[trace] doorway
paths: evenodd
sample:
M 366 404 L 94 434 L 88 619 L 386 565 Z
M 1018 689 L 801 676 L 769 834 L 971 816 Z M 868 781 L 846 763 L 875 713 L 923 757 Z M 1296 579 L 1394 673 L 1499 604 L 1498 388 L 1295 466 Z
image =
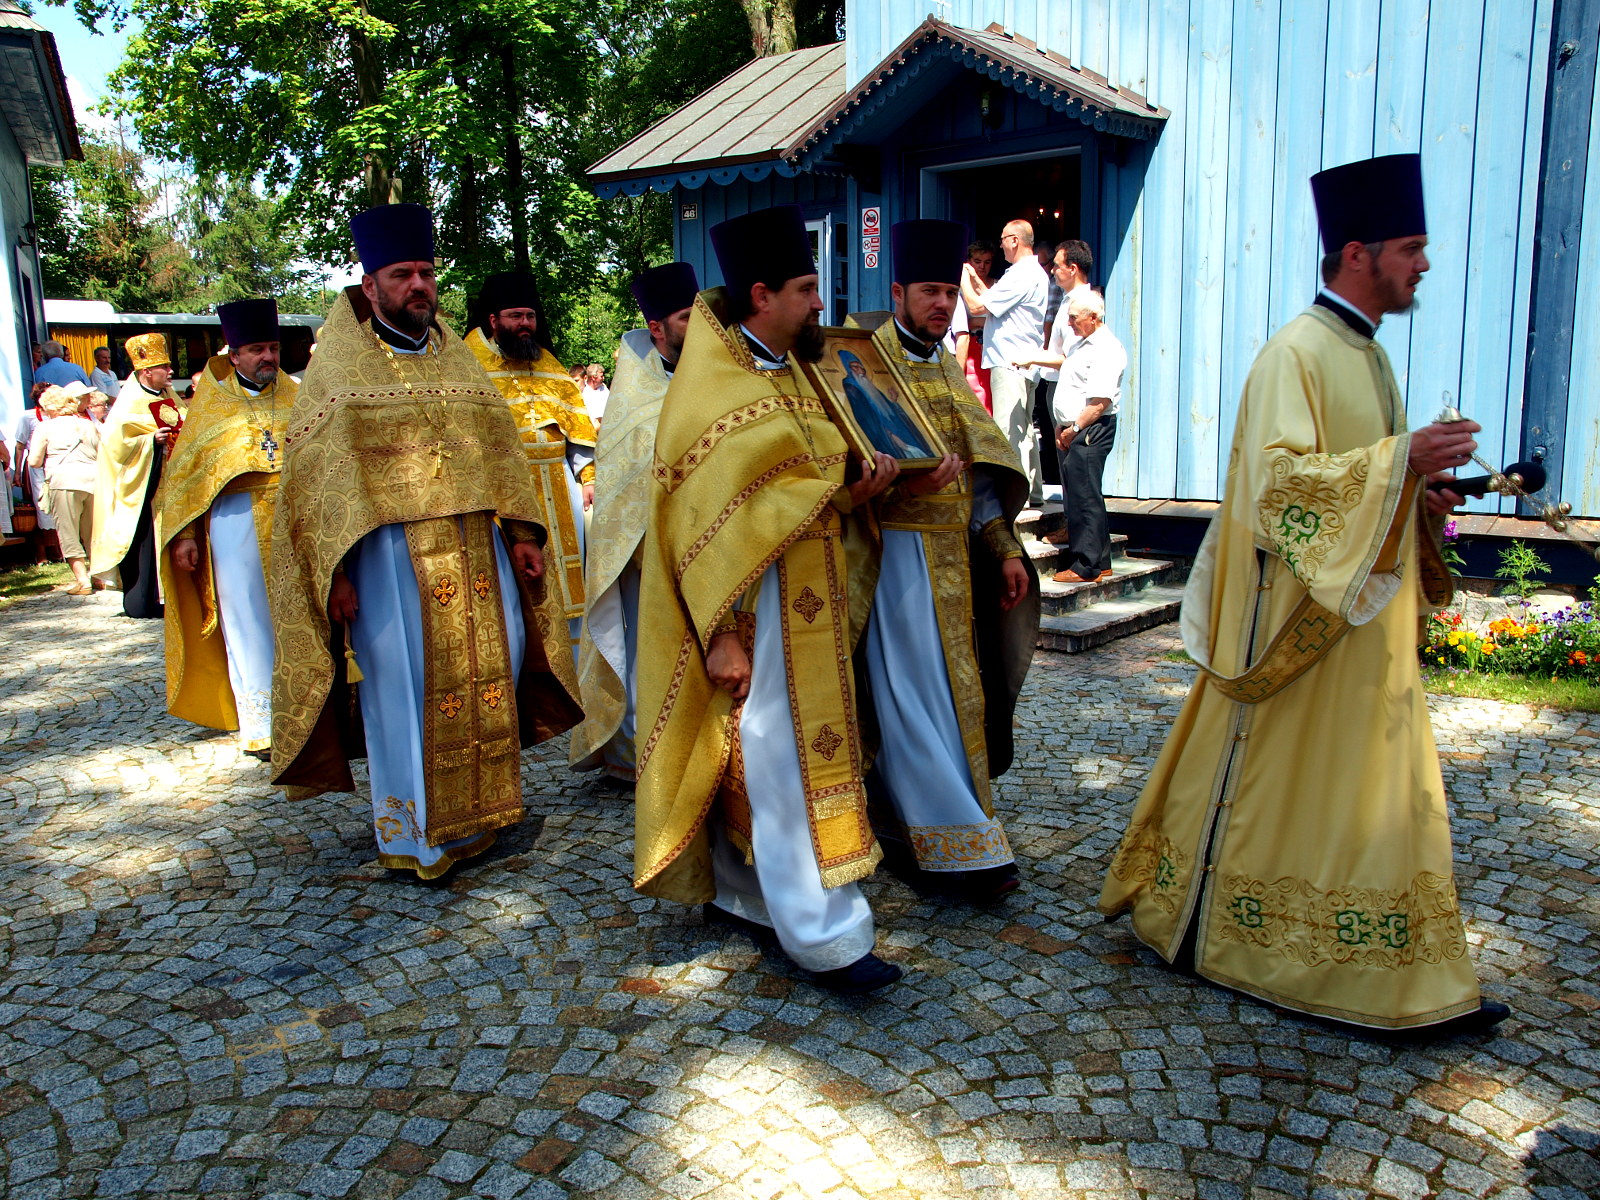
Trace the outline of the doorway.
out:
M 927 169 L 924 176 L 923 214 L 940 210 L 976 231 L 974 236 L 995 246 L 995 276 L 1003 273 L 1007 265 L 999 249 L 1001 230 L 1012 220 L 1026 220 L 1033 226 L 1036 250 L 1046 256 L 1063 240 L 1082 238 L 1093 246 L 1094 238 L 1083 222 L 1084 155 L 1076 148 L 1067 153 L 1051 152 L 1035 157 L 1016 157 Z M 1053 438 L 1054 422 L 1049 409 L 1047 384 L 1039 383 L 1034 395 L 1034 421 L 1040 435 L 1041 474 L 1046 487 L 1059 488 L 1062 482 Z M 1065 314 L 1048 314 L 1063 321 Z M 1048 338 L 1048 325 L 1040 337 Z

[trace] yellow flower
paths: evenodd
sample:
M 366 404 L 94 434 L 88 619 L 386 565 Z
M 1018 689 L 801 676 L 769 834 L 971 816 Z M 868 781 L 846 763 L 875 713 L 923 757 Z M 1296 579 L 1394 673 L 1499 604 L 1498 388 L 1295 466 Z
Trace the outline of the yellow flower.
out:
M 1497 648 L 1496 644 L 1492 641 L 1485 641 L 1482 646 L 1482 652 L 1485 654 L 1493 654 Z

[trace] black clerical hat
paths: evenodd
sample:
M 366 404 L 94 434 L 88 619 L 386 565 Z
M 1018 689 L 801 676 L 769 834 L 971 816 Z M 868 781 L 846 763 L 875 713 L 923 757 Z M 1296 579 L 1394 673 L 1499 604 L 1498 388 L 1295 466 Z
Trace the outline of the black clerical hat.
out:
M 933 219 L 916 219 L 896 223 L 891 230 L 893 282 L 903 285 L 926 283 L 961 284 L 961 265 L 965 262 L 968 229 L 958 222 Z
M 381 206 L 367 210 L 351 218 L 350 226 L 364 272 L 370 275 L 395 262 L 435 261 L 433 215 L 425 206 L 407 203 Z
M 489 316 L 513 308 L 531 308 L 536 316 L 534 340 L 547 349 L 554 349 L 535 277 L 528 272 L 508 271 L 492 274 L 486 278 L 475 302 L 470 307 L 471 323 L 479 326 L 486 338 L 494 338 Z
M 691 263 L 677 261 L 644 270 L 631 282 L 630 289 L 646 320 L 661 320 L 692 305 L 699 289 L 695 269 Z
M 540 301 L 536 280 L 529 272 L 508 271 L 493 274 L 486 278 L 479 295 L 478 306 L 485 319 L 491 314 L 514 308 L 529 308 L 539 311 Z
M 276 300 L 272 298 L 237 300 L 217 306 L 217 312 L 226 344 L 233 349 L 255 343 L 280 341 L 280 333 Z
M 1334 254 L 1351 241 L 1371 243 L 1426 233 L 1420 154 L 1395 154 L 1349 163 L 1320 172 L 1310 179 L 1325 253 Z
M 758 281 L 777 287 L 794 278 L 818 273 L 801 210 L 798 205 L 784 205 L 754 211 L 715 225 L 710 230 L 710 236 L 730 295 L 747 297 L 751 286 Z

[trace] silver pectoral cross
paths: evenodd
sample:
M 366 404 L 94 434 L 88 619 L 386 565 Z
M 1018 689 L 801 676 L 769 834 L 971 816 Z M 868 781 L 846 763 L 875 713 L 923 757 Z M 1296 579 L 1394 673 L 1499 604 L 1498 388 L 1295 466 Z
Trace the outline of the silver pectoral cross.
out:
M 276 453 L 279 445 L 274 438 L 270 430 L 263 430 L 260 447 L 266 454 L 269 467 L 275 467 Z

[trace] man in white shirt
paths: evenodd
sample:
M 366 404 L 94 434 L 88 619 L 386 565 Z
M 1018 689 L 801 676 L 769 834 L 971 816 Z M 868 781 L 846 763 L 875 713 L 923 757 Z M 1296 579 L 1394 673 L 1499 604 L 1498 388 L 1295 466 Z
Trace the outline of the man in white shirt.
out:
M 89 375 L 90 386 L 108 397 L 114 397 L 118 394 L 120 383 L 117 377 L 111 370 L 111 353 L 109 347 L 102 346 L 95 349 L 94 354 L 95 368 Z
M 1102 488 L 1103 465 L 1114 443 L 1122 377 L 1128 360 L 1121 343 L 1104 326 L 1104 298 L 1085 286 L 1068 293 L 1066 335 L 1058 324 L 1050 349 L 1018 358 L 1023 366 L 1039 365 L 1060 370 L 1052 398 L 1057 444 L 1060 449 L 1067 528 L 1065 566 L 1052 577 L 1059 583 L 1091 582 L 1111 574 L 1109 529 Z
M 1016 361 L 1036 355 L 1043 342 L 1044 315 L 1048 299 L 1049 281 L 1033 250 L 1034 231 L 1028 221 L 1010 221 L 1003 229 L 1000 246 L 1010 266 L 996 285 L 988 288 L 968 263 L 963 266 L 961 297 L 973 315 L 986 315 L 982 365 L 990 370 L 991 396 L 994 416 L 1021 457 L 1030 487 L 1029 503 L 1037 507 L 1043 500 L 1038 434 L 1032 418 L 1032 370 L 1014 367 Z

